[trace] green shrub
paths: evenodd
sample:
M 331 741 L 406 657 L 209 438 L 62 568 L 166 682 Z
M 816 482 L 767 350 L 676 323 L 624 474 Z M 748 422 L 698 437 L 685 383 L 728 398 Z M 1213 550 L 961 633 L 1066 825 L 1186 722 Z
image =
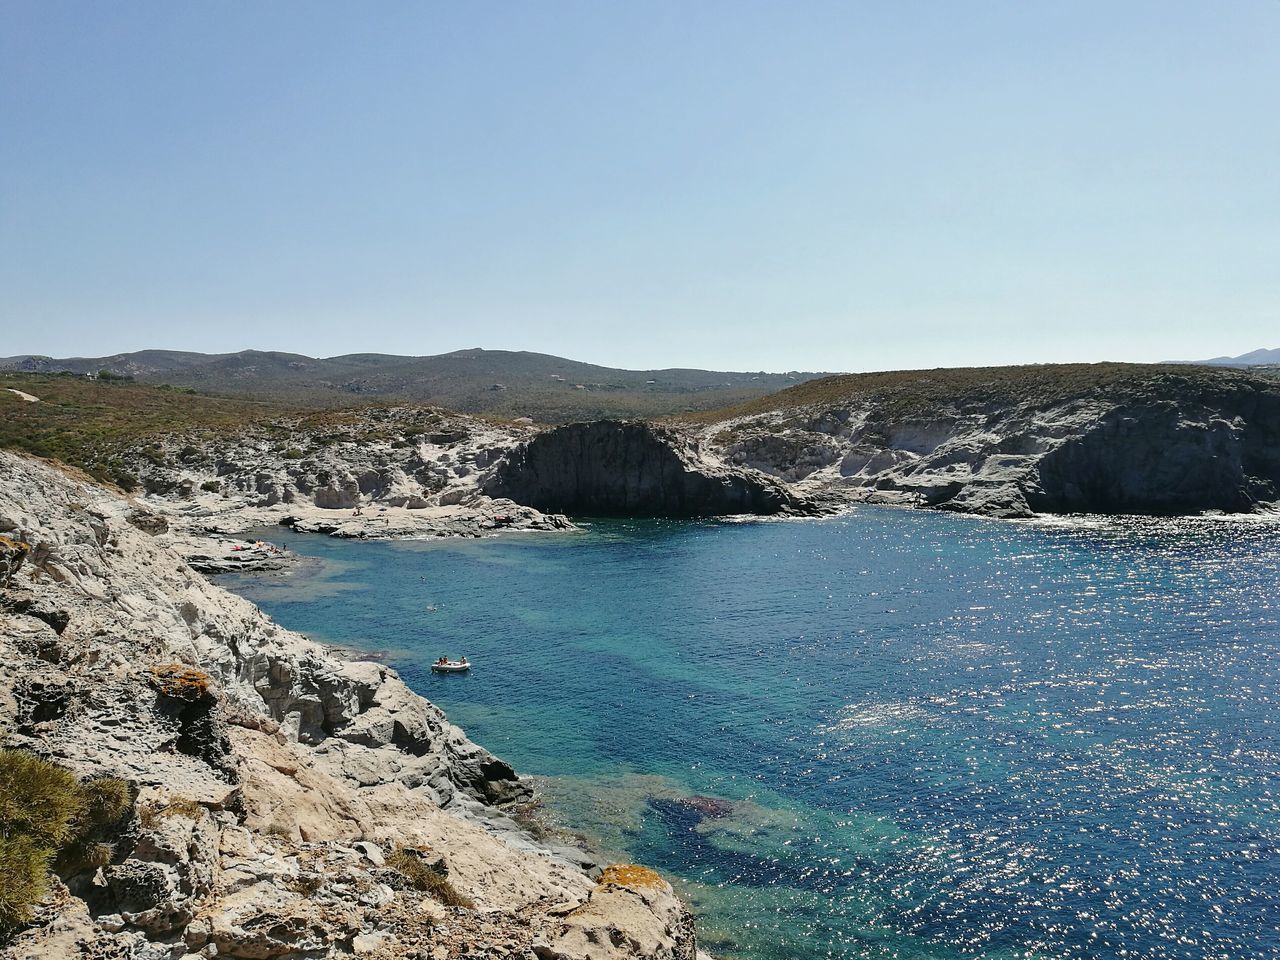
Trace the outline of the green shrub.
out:
M 424 860 L 420 852 L 406 848 L 396 848 L 386 857 L 385 866 L 398 872 L 417 890 L 427 893 L 444 905 L 474 909 L 475 903 L 455 889 L 446 877 L 432 869 Z
M 290 447 L 284 451 L 283 455 L 285 459 L 294 460 L 300 460 L 306 455 L 300 448 L 294 447 Z
M 220 481 L 216 480 L 209 480 L 201 483 L 200 488 L 202 491 L 209 492 L 219 492 L 222 486 Z
M 0 835 L 0 877 L 4 878 L 0 886 L 0 938 L 28 918 L 31 906 L 43 897 L 47 889 L 48 868 L 53 855 L 52 849 L 25 835 L 9 836 Z
M 108 777 L 90 779 L 81 785 L 86 804 L 86 813 L 85 822 L 90 825 L 110 823 L 119 819 L 130 807 L 131 800 L 129 784 L 120 778 Z
M 115 850 L 112 844 L 81 839 L 73 842 L 62 851 L 56 862 L 59 871 L 73 874 L 97 869 L 109 865 L 112 861 Z
M 149 444 L 138 451 L 140 455 L 156 466 L 163 466 L 167 463 L 167 459 L 163 451 L 156 444 Z
M 24 835 L 52 849 L 61 846 L 72 837 L 76 825 L 86 818 L 88 803 L 80 783 L 71 772 L 24 751 L 1 749 L 0 754 L 0 834 L 9 837 Z
M 74 873 L 110 864 L 114 851 L 110 844 L 95 841 L 91 836 L 93 829 L 121 818 L 131 806 L 130 786 L 119 778 L 99 778 L 82 783 L 69 771 L 28 752 L 0 748 L 0 938 L 28 919 L 31 907 L 46 894 L 49 867 L 56 860 L 60 869 Z

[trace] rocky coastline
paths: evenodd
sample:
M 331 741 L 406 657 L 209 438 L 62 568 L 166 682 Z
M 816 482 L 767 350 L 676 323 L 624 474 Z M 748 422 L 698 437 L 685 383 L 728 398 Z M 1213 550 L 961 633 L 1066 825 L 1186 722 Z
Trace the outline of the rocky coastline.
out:
M 140 487 L 125 495 L 66 468 L 0 450 L 0 725 L 6 750 L 30 751 L 85 778 L 114 778 L 128 785 L 128 818 L 117 825 L 108 858 L 89 869 L 62 869 L 25 927 L 0 952 L 8 960 L 43 957 L 390 957 L 695 958 L 694 922 L 664 879 L 638 866 L 609 867 L 576 845 L 539 839 L 520 818 L 532 792 L 511 767 L 476 744 L 382 664 L 343 657 L 273 623 L 252 605 L 217 588 L 203 574 L 286 569 L 294 557 L 274 542 L 245 540 L 244 531 L 269 527 L 348 538 L 481 537 L 510 532 L 573 533 L 572 516 L 813 516 L 869 501 L 1016 519 L 1076 512 L 1146 513 L 1273 512 L 1280 497 L 1280 384 L 1241 372 L 1105 367 L 1055 368 L 1051 384 L 1039 368 L 882 375 L 809 383 L 754 407 L 707 418 L 664 422 L 600 421 L 545 430 L 406 406 L 345 413 L 339 422 L 276 421 L 231 433 L 157 437 L 126 454 Z
M 574 528 L 567 516 L 817 515 L 859 502 L 896 504 L 1006 518 L 1026 518 L 1041 514 L 1100 513 L 1164 515 L 1268 511 L 1280 500 L 1280 381 L 1234 370 L 1101 364 L 864 375 L 813 381 L 737 410 L 661 422 L 603 420 L 544 429 L 407 406 L 350 412 L 338 425 L 284 420 L 217 437 L 162 437 L 127 454 L 128 469 L 139 478 L 139 500 L 165 515 L 177 535 L 229 534 L 274 523 L 344 537 L 482 536 L 505 530 L 567 531 Z
M 62 866 L 26 923 L 0 950 L 5 959 L 64 957 L 412 957 L 420 960 L 488 956 L 559 958 L 647 957 L 692 960 L 697 955 L 692 918 L 664 879 L 640 866 L 604 867 L 585 851 L 536 839 L 517 819 L 531 789 L 506 763 L 478 746 L 381 663 L 346 660 L 271 621 L 253 605 L 214 586 L 172 549 L 165 516 L 42 462 L 0 451 L 0 721 L 6 750 L 32 752 L 88 781 L 105 777 L 128 785 L 128 803 L 100 862 Z
M 1155 515 L 1272 512 L 1280 500 L 1280 381 L 1243 371 L 1165 365 L 1085 364 L 871 374 L 834 378 L 794 388 L 742 412 L 718 415 L 696 425 L 702 447 L 741 469 L 757 470 L 786 483 L 795 495 L 817 501 L 888 503 L 1011 519 L 1078 513 Z

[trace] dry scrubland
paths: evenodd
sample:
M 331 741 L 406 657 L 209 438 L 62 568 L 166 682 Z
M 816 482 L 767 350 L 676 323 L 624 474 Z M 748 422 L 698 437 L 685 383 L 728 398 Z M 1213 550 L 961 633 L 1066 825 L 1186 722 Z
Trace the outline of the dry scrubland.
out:
M 682 416 L 677 419 L 704 424 L 768 413 L 783 413 L 809 407 L 832 407 L 873 402 L 888 416 L 900 419 L 927 417 L 946 407 L 975 406 L 1052 405 L 1097 394 L 1128 396 L 1166 391 L 1173 400 L 1192 392 L 1234 384 L 1260 381 L 1268 372 L 1174 364 L 1093 363 L 961 368 L 944 368 L 835 375 L 812 380 L 757 399 L 711 411 Z

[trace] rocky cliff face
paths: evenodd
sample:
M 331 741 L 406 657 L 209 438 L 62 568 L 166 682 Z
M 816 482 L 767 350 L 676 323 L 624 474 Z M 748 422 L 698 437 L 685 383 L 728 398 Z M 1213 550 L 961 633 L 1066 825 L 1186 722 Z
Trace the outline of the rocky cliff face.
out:
M 815 401 L 779 405 L 777 409 L 741 416 L 703 428 L 704 444 L 726 460 L 772 474 L 809 496 L 838 495 L 857 501 L 900 503 L 1002 517 L 1074 512 L 1158 514 L 1254 510 L 1280 501 L 1280 383 L 1237 372 L 1099 365 L 1074 367 L 1008 368 L 985 371 L 936 371 L 857 378 Z
M 412 510 L 455 505 L 474 500 L 481 484 L 504 453 L 533 432 L 529 427 L 497 427 L 478 419 L 425 408 L 381 408 L 323 417 L 284 419 L 232 435 L 166 437 L 133 451 L 127 462 L 147 495 L 188 503 L 228 501 L 236 507 L 290 506 L 349 511 L 368 504 Z
M 600 421 L 562 426 L 533 437 L 507 453 L 483 489 L 487 494 L 544 510 L 583 515 L 666 516 L 709 516 L 750 513 L 766 515 L 807 509 L 803 500 L 766 476 L 702 456 L 695 439 L 673 430 L 641 422 Z
M 1073 512 L 1185 514 L 1208 510 L 1246 512 L 1280 501 L 1280 397 L 1261 392 L 1252 395 L 1226 393 L 1198 400 L 1194 405 L 1158 401 L 1119 405 L 1079 435 L 1060 444 L 1040 458 L 1027 489 L 1027 505 L 1035 511 L 1053 513 Z
M 1104 364 L 878 374 L 811 382 L 769 399 L 760 410 L 698 425 L 608 421 L 573 424 L 546 431 L 409 407 L 341 414 L 337 421 L 285 421 L 218 438 L 168 438 L 134 452 L 131 462 L 152 504 L 180 534 L 234 531 L 272 522 L 343 536 L 478 535 L 498 529 L 571 529 L 564 512 L 586 515 L 697 516 L 814 512 L 814 505 L 871 500 L 1006 517 L 1026 517 L 1041 512 L 1189 513 L 1205 510 L 1248 510 L 1280 500 L 1280 382 L 1230 370 Z
M 54 893 L 39 908 L 31 925 L 0 950 L 4 958 L 161 957 L 456 957 L 481 945 L 502 955 L 559 958 L 647 957 L 692 960 L 696 951 L 687 912 L 664 882 L 617 872 L 594 883 L 584 871 L 592 857 L 577 849 L 541 847 L 507 815 L 530 791 L 508 765 L 477 745 L 383 665 L 339 660 L 193 572 L 126 500 L 33 461 L 0 452 L 0 725 L 7 733 L 6 747 L 33 751 L 85 777 L 114 776 L 129 783 L 130 812 L 104 865 L 66 866 Z M 393 847 L 448 881 L 457 897 L 444 903 L 386 864 Z

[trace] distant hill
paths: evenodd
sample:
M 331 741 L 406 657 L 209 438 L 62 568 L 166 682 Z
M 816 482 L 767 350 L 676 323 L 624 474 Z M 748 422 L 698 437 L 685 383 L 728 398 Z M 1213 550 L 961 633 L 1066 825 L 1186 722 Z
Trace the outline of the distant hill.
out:
M 1275 349 L 1259 349 L 1235 357 L 1225 356 L 1194 362 L 1205 365 L 1244 367 L 1280 364 L 1280 348 Z
M 426 357 L 366 354 L 319 358 L 290 353 L 251 351 L 227 354 L 150 350 L 92 358 L 56 358 L 28 355 L 0 359 L 0 371 L 95 374 L 104 370 L 142 382 L 192 388 L 205 392 L 267 399 L 314 407 L 341 407 L 372 400 L 423 403 L 466 412 L 528 418 L 550 423 L 606 417 L 644 417 L 701 411 L 745 402 L 820 376 L 814 373 L 723 372 L 692 369 L 634 370 L 615 369 L 537 353 L 473 349 Z
M 1267 369 L 1209 369 L 1181 363 L 1151 364 L 1095 363 L 1091 364 L 1045 364 L 976 368 L 944 368 L 835 375 L 819 378 L 721 410 L 700 412 L 686 418 L 694 422 L 713 423 L 741 417 L 774 414 L 790 415 L 800 411 L 847 409 L 872 404 L 894 420 L 937 417 L 941 410 L 963 408 L 999 412 L 1025 405 L 1049 406 L 1090 397 L 1130 398 L 1158 394 L 1181 402 L 1204 391 L 1242 384 L 1264 385 L 1268 390 Z

